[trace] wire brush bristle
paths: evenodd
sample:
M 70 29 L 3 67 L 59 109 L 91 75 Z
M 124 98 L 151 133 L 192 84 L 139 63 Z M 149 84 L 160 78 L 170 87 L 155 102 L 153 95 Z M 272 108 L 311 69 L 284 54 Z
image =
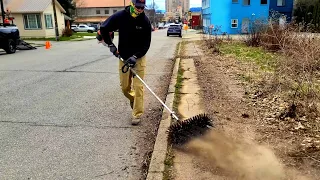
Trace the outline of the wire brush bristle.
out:
M 213 127 L 213 121 L 205 114 L 201 114 L 182 121 L 178 121 L 174 123 L 169 127 L 168 132 L 168 142 L 174 145 L 182 145 L 189 141 L 191 139 L 195 137 L 197 137 L 204 134 L 207 130 L 212 129 L 209 127 Z

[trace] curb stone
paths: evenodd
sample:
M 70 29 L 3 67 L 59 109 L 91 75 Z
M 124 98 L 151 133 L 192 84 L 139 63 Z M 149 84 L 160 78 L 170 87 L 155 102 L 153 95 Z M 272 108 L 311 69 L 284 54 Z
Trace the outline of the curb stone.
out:
M 167 134 L 166 132 L 169 127 L 171 123 L 171 118 L 170 113 L 165 107 L 162 114 L 162 118 L 160 123 L 156 140 L 150 163 L 146 180 L 162 180 L 163 178 L 163 173 L 165 169 L 165 162 L 167 154 Z M 178 71 L 180 62 L 180 58 L 177 58 L 175 62 L 170 84 L 166 98 L 165 104 L 171 109 L 173 108 L 174 94 L 175 90 L 175 86 L 177 79 Z M 180 50 L 180 45 L 179 47 L 179 52 Z

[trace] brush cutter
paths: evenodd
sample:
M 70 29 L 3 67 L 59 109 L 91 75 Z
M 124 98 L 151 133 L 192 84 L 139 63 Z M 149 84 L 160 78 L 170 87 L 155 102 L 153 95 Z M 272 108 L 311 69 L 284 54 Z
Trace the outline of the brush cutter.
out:
M 184 120 L 179 120 L 179 119 L 175 113 L 159 98 L 143 80 L 142 78 L 138 76 L 138 75 L 134 69 L 128 66 L 124 59 L 122 59 L 119 54 L 118 56 L 119 58 L 124 64 L 122 68 L 122 72 L 124 73 L 128 72 L 129 68 L 132 73 L 133 73 L 133 77 L 135 77 L 139 79 L 145 86 L 156 98 L 170 113 L 172 118 L 176 120 L 176 122 L 172 123 L 168 129 L 168 142 L 176 146 L 182 145 L 186 143 L 193 138 L 197 137 L 202 135 L 213 127 L 213 122 L 209 116 L 205 114 L 200 114 L 191 118 Z
M 129 67 L 121 57 L 119 57 L 119 58 L 124 64 L 122 68 L 122 72 L 125 73 L 130 69 L 133 74 L 133 76 L 139 79 L 146 87 L 156 98 L 170 113 L 172 118 L 176 120 L 176 122 L 171 124 L 168 130 L 168 142 L 174 145 L 182 145 L 184 144 L 194 137 L 196 137 L 204 134 L 207 130 L 212 129 L 209 127 L 213 127 L 213 123 L 211 119 L 205 114 L 200 114 L 191 118 L 184 120 L 183 121 L 178 118 L 174 111 L 173 111 L 159 98 L 143 80 L 142 78 L 138 76 L 134 69 Z

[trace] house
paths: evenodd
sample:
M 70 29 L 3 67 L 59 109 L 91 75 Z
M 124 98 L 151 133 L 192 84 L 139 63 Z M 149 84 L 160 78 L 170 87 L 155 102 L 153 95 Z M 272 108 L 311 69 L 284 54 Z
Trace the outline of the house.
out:
M 292 18 L 292 16 L 294 5 L 294 0 L 270 0 L 270 13 L 276 12 L 280 15 L 285 17 L 286 18 L 285 21 L 290 22 Z M 280 19 L 285 18 L 283 17 L 277 17 Z M 270 16 L 273 16 L 271 13 Z
M 250 24 L 250 22 L 258 20 L 267 20 L 269 16 L 269 0 L 202 0 L 202 8 L 203 28 L 206 33 L 215 34 L 235 34 L 248 33 Z
M 188 15 L 189 27 L 190 25 L 192 29 L 198 29 L 201 24 L 201 7 L 193 7 L 191 8 L 190 9 Z
M 125 6 L 127 6 L 130 4 L 131 0 L 80 0 L 76 1 L 76 17 L 74 23 L 78 25 L 79 24 L 96 25 L 101 23 L 104 21 L 113 14 L 120 10 L 123 10 Z
M 19 28 L 20 36 L 23 37 L 37 37 L 41 38 L 45 37 L 47 38 L 51 37 L 55 37 L 54 18 L 52 0 L 5 0 L 4 3 L 4 8 L 9 17 L 13 17 L 13 23 Z M 55 0 L 56 7 L 56 11 L 57 19 L 59 33 L 60 37 L 65 26 L 65 22 L 64 15 L 65 11 L 61 5 Z

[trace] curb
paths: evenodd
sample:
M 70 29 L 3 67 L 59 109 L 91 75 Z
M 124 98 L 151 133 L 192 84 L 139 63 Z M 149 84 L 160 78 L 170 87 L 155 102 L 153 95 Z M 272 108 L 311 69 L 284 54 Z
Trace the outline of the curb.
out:
M 155 143 L 154 148 L 151 159 L 146 180 L 161 180 L 163 179 L 163 175 L 165 168 L 165 159 L 166 161 L 168 143 L 167 140 L 167 134 L 166 132 L 171 124 L 171 116 L 169 111 L 165 108 L 164 109 L 162 114 L 162 118 L 159 127 L 158 132 Z M 165 103 L 171 110 L 173 107 L 174 98 L 175 92 L 175 87 L 177 79 L 178 71 L 180 62 L 180 58 L 177 58 L 174 65 L 173 73 L 171 77 L 171 80 L 167 94 Z M 180 43 L 178 54 L 180 53 L 180 49 L 181 45 Z

